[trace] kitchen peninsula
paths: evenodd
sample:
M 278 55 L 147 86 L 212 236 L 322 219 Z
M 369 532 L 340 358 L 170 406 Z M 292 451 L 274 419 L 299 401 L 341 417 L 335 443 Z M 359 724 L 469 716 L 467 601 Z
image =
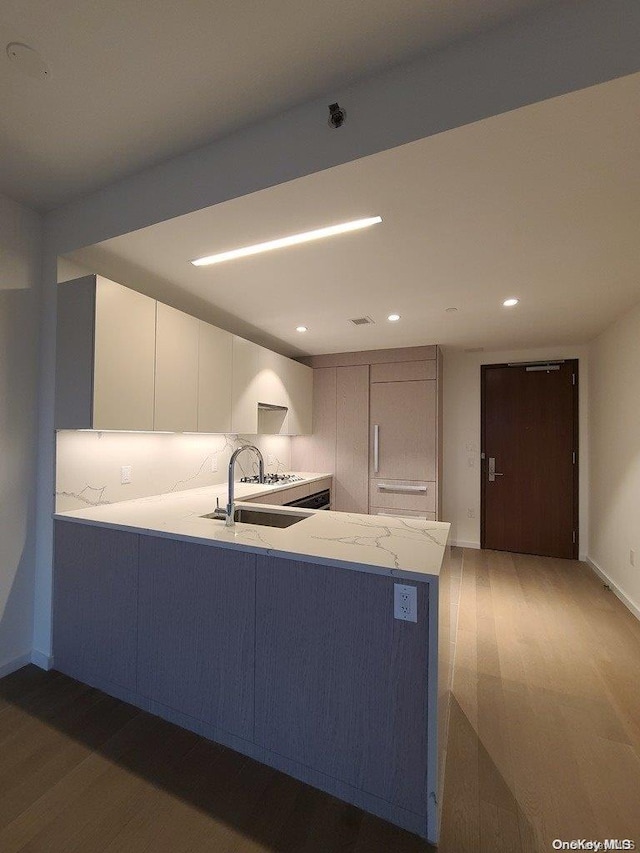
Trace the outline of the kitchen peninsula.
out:
M 276 512 L 304 516 L 287 528 L 237 522 L 233 528 L 207 516 L 227 496 L 224 488 L 214 486 L 56 514 L 55 536 L 54 668 L 274 767 L 435 842 L 442 777 L 442 750 L 437 746 L 445 725 L 449 680 L 448 524 L 426 520 L 277 507 Z M 237 484 L 237 502 L 274 511 L 272 495 L 280 486 Z M 414 588 L 417 604 L 416 621 L 393 617 L 398 608 L 396 583 Z M 329 475 L 302 475 L 310 490 Z

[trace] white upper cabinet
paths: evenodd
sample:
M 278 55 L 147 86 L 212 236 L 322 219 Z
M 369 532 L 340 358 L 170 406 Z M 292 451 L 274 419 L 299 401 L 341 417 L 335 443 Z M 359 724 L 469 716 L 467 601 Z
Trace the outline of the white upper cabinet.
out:
M 234 335 L 232 342 L 232 433 L 238 433 L 257 434 L 257 379 L 259 371 L 259 346 Z
M 288 410 L 287 433 L 293 435 L 312 434 L 312 405 L 313 383 L 313 372 L 311 368 L 289 359 L 284 359 L 282 366 L 282 377 L 288 393 Z
M 312 369 L 104 278 L 92 275 L 59 285 L 56 372 L 56 428 L 186 432 L 298 434 L 311 431 Z
M 231 432 L 255 435 L 261 432 L 276 433 L 283 432 L 288 413 L 287 394 L 278 371 L 278 360 L 281 356 L 234 334 L 233 339 L 233 382 L 231 398 Z
M 92 275 L 58 286 L 58 318 L 56 380 L 56 429 L 150 430 L 154 429 L 154 382 L 156 301 L 104 278 Z
M 311 432 L 311 406 L 313 373 L 310 368 L 239 337 L 234 335 L 233 347 L 232 432 L 250 434 L 297 434 L 301 432 Z
M 159 431 L 192 432 L 197 431 L 198 402 L 198 343 L 199 321 L 195 318 L 162 303 L 157 303 L 155 387 L 155 408 L 154 429 Z
M 153 299 L 98 276 L 96 297 L 94 393 L 93 429 L 127 429 L 146 430 L 153 429 L 155 319 L 156 303 Z
M 220 433 L 231 433 L 232 352 L 233 337 L 230 333 L 199 320 L 198 421 L 197 430 L 201 432 Z

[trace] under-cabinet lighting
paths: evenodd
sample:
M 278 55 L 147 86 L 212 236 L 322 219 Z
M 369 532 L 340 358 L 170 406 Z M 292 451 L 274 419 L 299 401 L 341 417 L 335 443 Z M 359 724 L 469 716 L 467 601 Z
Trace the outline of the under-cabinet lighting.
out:
M 58 430 L 61 431 L 73 431 L 80 432 L 103 433 L 132 434 L 146 434 L 150 435 L 169 434 L 175 434 L 175 431 L 145 430 L 128 430 L 92 428 L 80 428 L 76 430 Z
M 219 263 L 229 260 L 252 255 L 302 243 L 312 241 L 339 234 L 362 229 L 382 222 L 382 217 L 375 216 L 351 221 L 285 237 L 204 257 L 190 261 L 195 266 L 205 266 Z

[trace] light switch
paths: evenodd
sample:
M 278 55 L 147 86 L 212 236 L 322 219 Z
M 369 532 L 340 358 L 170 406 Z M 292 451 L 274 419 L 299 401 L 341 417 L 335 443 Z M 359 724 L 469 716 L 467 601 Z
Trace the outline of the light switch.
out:
M 127 465 L 121 467 L 121 484 L 130 484 L 132 481 L 132 466 Z

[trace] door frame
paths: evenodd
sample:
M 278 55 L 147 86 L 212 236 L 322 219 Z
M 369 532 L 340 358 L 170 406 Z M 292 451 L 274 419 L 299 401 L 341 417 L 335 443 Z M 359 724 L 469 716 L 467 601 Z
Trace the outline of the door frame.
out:
M 567 359 L 556 358 L 545 360 L 488 364 L 481 364 L 481 428 L 480 432 L 481 442 L 480 464 L 481 488 L 480 521 L 480 548 L 485 549 L 486 494 L 488 470 L 488 462 L 485 451 L 486 432 L 485 427 L 486 399 L 486 375 L 488 370 L 499 368 L 520 368 L 528 366 L 563 364 L 571 364 L 573 368 L 574 381 L 573 386 L 573 441 L 575 449 L 575 462 L 573 466 L 572 500 L 573 504 L 573 529 L 575 533 L 575 539 L 573 543 L 571 559 L 577 560 L 579 556 L 579 542 L 580 538 L 579 517 L 579 471 L 580 459 L 579 436 L 579 359 L 575 358 Z

